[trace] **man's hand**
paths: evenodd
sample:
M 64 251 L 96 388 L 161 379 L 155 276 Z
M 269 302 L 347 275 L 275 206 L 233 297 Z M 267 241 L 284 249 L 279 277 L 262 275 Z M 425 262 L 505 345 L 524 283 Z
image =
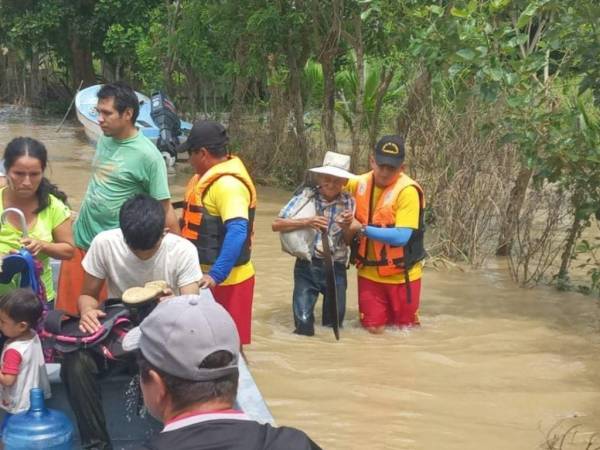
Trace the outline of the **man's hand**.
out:
M 351 225 L 354 219 L 354 216 L 351 210 L 345 210 L 336 216 L 335 221 L 342 229 L 348 229 Z
M 328 226 L 328 220 L 326 217 L 322 216 L 314 216 L 306 219 L 307 221 L 306 225 L 318 231 L 327 230 Z
M 40 240 L 29 238 L 21 238 L 21 243 L 25 249 L 27 249 L 33 256 L 37 256 L 39 253 L 44 251 L 44 247 L 46 242 Z
M 202 289 L 212 288 L 216 286 L 217 284 L 215 280 L 209 275 L 208 274 L 204 274 L 199 282 L 199 287 Z
M 158 301 L 159 303 L 169 299 L 170 298 L 174 296 L 174 294 L 173 290 L 169 287 L 166 288 L 162 290 L 162 291 L 158 296 Z
M 350 233 L 353 235 L 361 231 L 363 227 L 363 226 L 358 220 L 354 219 L 353 220 L 350 225 L 349 228 Z
M 101 324 L 99 318 L 105 317 L 106 315 L 104 312 L 98 309 L 93 308 L 89 309 L 81 315 L 80 320 L 79 327 L 81 331 L 90 333 L 91 334 L 95 332 L 100 328 Z

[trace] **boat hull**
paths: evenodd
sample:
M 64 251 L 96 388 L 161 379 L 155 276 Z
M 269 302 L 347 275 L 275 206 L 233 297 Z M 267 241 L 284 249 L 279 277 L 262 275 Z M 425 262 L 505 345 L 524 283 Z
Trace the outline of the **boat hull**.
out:
M 102 399 L 109 434 L 115 450 L 136 448 L 153 434 L 160 431 L 163 426 L 148 414 L 139 414 L 136 398 L 136 389 L 131 388 L 132 377 L 127 375 L 112 375 L 100 380 Z M 238 393 L 236 403 L 236 407 L 258 422 L 276 424 L 256 384 L 244 359 L 240 357 Z M 67 398 L 65 387 L 60 378 L 60 363 L 50 363 L 46 365 L 51 384 L 52 396 L 46 403 L 48 407 L 64 412 L 75 425 L 76 421 Z M 61 261 L 51 260 L 51 265 L 55 285 L 57 280 Z M 79 433 L 75 427 L 75 448 L 80 448 Z M 5 411 L 0 408 L 0 421 L 4 419 Z
M 100 380 L 102 399 L 109 434 L 115 450 L 137 448 L 139 444 L 162 429 L 162 425 L 146 412 L 139 414 L 136 389 L 131 388 L 132 377 L 123 375 L 117 375 Z M 240 374 L 236 408 L 240 409 L 253 419 L 263 423 L 275 423 L 263 399 L 245 362 L 241 359 L 239 370 Z M 64 385 L 61 381 L 59 374 L 60 364 L 47 364 L 48 371 L 51 382 L 52 396 L 47 402 L 47 407 L 59 410 L 68 415 L 75 426 L 75 417 L 69 404 Z M 80 440 L 76 426 L 76 432 L 74 437 L 76 449 L 80 447 Z
M 77 94 L 75 100 L 75 106 L 77 118 L 83 126 L 87 137 L 95 144 L 102 132 L 98 120 L 98 113 L 96 109 L 97 103 L 97 94 L 102 85 L 94 85 L 81 90 Z M 155 144 L 160 136 L 160 129 L 155 125 L 151 115 L 151 101 L 148 97 L 140 93 L 136 92 L 140 105 L 139 114 L 136 123 L 136 127 L 148 138 Z M 181 121 L 181 128 L 183 135 L 179 137 L 180 141 L 184 142 L 192 126 L 191 122 Z

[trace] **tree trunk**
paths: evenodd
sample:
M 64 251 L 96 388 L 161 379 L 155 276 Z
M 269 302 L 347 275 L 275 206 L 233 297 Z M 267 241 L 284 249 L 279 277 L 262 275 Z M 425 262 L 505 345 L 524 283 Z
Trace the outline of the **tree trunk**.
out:
M 6 55 L 2 52 L 3 48 L 0 48 L 0 101 L 3 101 L 5 98 L 7 90 L 7 82 L 8 68 L 7 59 Z
M 247 76 L 243 72 L 247 62 L 249 49 L 248 40 L 243 36 L 238 42 L 236 47 L 235 58 L 237 69 L 235 77 L 232 103 L 229 121 L 229 134 L 231 138 L 235 140 L 240 138 L 241 123 L 244 101 L 248 87 L 249 81 Z
M 510 252 L 512 247 L 516 225 L 525 199 L 529 183 L 533 173 L 532 169 L 526 167 L 522 167 L 518 175 L 510 194 L 510 200 L 503 221 L 501 228 L 501 234 L 496 253 L 497 256 L 507 256 Z
M 323 104 L 321 118 L 321 126 L 326 149 L 332 151 L 337 151 L 337 144 L 335 128 L 335 72 L 332 59 L 326 58 L 321 63 L 323 72 L 324 92 Z
M 408 135 L 411 123 L 418 116 L 430 95 L 431 87 L 431 76 L 428 70 L 424 67 L 422 67 L 421 71 L 414 79 L 409 89 L 409 93 L 406 101 L 396 119 L 396 127 L 397 133 L 405 138 Z
M 366 164 L 366 160 L 363 162 L 363 154 L 361 146 L 361 138 L 362 126 L 364 119 L 364 100 L 365 84 L 364 63 L 365 65 L 364 44 L 362 38 L 362 24 L 360 14 L 355 14 L 352 21 L 353 26 L 351 34 L 346 31 L 343 33 L 345 38 L 354 49 L 356 58 L 355 67 L 357 78 L 357 82 L 355 96 L 355 105 L 354 118 L 351 130 L 352 154 L 352 170 L 356 172 L 362 170 Z
M 376 94 L 376 100 L 373 112 L 373 115 L 369 132 L 369 149 L 374 149 L 379 131 L 379 122 L 384 99 L 393 78 L 394 72 L 394 68 L 385 69 L 387 68 L 382 68 L 382 70 Z
M 41 91 L 40 72 L 40 64 L 39 53 L 35 50 L 33 50 L 31 61 L 30 80 L 30 103 L 33 105 L 39 105 L 41 100 L 40 95 Z
M 69 42 L 71 52 L 72 64 L 72 80 L 71 80 L 73 89 L 77 89 L 81 81 L 83 81 L 82 87 L 90 86 L 96 84 L 95 74 L 93 68 L 93 64 L 91 48 L 89 37 L 80 36 L 78 33 L 72 31 Z
M 302 68 L 307 61 L 300 59 L 290 45 L 288 52 L 288 65 L 290 77 L 289 80 L 289 96 L 293 111 L 295 124 L 295 135 L 297 143 L 297 147 L 300 164 L 298 165 L 296 173 L 298 179 L 302 179 L 305 171 L 308 166 L 309 158 L 309 151 L 307 141 L 305 134 L 304 117 L 304 107 L 302 95 Z
M 577 240 L 582 230 L 583 225 L 582 221 L 578 217 L 578 209 L 576 206 L 573 216 L 573 222 L 570 228 L 561 257 L 561 263 L 557 277 L 561 280 L 568 280 L 568 272 L 571 261 Z
M 172 77 L 173 72 L 174 72 L 177 59 L 177 47 L 172 37 L 176 31 L 179 19 L 181 15 L 181 1 L 173 2 L 166 0 L 166 6 L 168 13 L 166 31 L 167 36 L 169 37 L 166 51 L 163 56 L 163 76 L 164 84 L 167 94 L 174 95 L 175 87 Z
M 269 54 L 267 58 L 268 79 L 267 86 L 269 94 L 269 129 L 271 148 L 265 148 L 266 155 L 258 161 L 266 162 L 265 168 L 270 169 L 279 162 L 281 150 L 285 140 L 285 131 L 287 126 L 289 110 L 285 97 L 284 83 L 279 80 L 277 61 L 277 55 L 273 54 Z
M 17 100 L 21 94 L 21 88 L 18 82 L 19 78 L 19 61 L 15 51 L 9 51 L 6 56 L 6 85 L 4 91 L 4 99 L 9 102 L 13 102 Z
M 339 46 L 343 12 L 343 0 L 333 0 L 329 2 L 318 0 L 313 0 L 310 9 L 312 14 L 313 34 L 313 46 L 318 49 L 317 58 L 322 67 L 324 88 L 323 95 L 323 102 L 321 114 L 321 129 L 323 141 L 327 150 L 337 151 L 337 142 L 335 130 L 335 68 L 334 63 L 339 50 Z

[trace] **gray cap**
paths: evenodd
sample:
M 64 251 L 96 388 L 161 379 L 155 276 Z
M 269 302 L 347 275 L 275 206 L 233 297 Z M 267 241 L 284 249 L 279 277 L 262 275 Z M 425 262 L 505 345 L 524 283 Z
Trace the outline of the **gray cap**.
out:
M 228 312 L 212 298 L 209 291 L 203 289 L 200 295 L 184 295 L 163 301 L 144 319 L 140 326 L 129 331 L 122 342 L 125 351 L 139 350 L 149 362 L 166 373 L 183 379 L 195 381 L 210 381 L 236 372 L 238 366 L 240 342 L 236 326 Z M 215 352 L 223 350 L 230 352 L 233 356 L 231 363 L 223 367 L 210 369 L 199 367 L 206 357 Z

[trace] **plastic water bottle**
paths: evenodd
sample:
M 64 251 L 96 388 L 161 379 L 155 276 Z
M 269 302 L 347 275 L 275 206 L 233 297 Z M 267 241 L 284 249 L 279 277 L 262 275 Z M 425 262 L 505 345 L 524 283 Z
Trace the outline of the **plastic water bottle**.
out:
M 13 416 L 8 419 L 2 438 L 6 450 L 32 450 L 36 449 L 53 450 L 72 450 L 73 440 L 73 425 L 66 415 L 59 411 L 46 408 L 44 402 L 44 391 L 39 388 L 32 388 L 30 394 L 30 410 Z

